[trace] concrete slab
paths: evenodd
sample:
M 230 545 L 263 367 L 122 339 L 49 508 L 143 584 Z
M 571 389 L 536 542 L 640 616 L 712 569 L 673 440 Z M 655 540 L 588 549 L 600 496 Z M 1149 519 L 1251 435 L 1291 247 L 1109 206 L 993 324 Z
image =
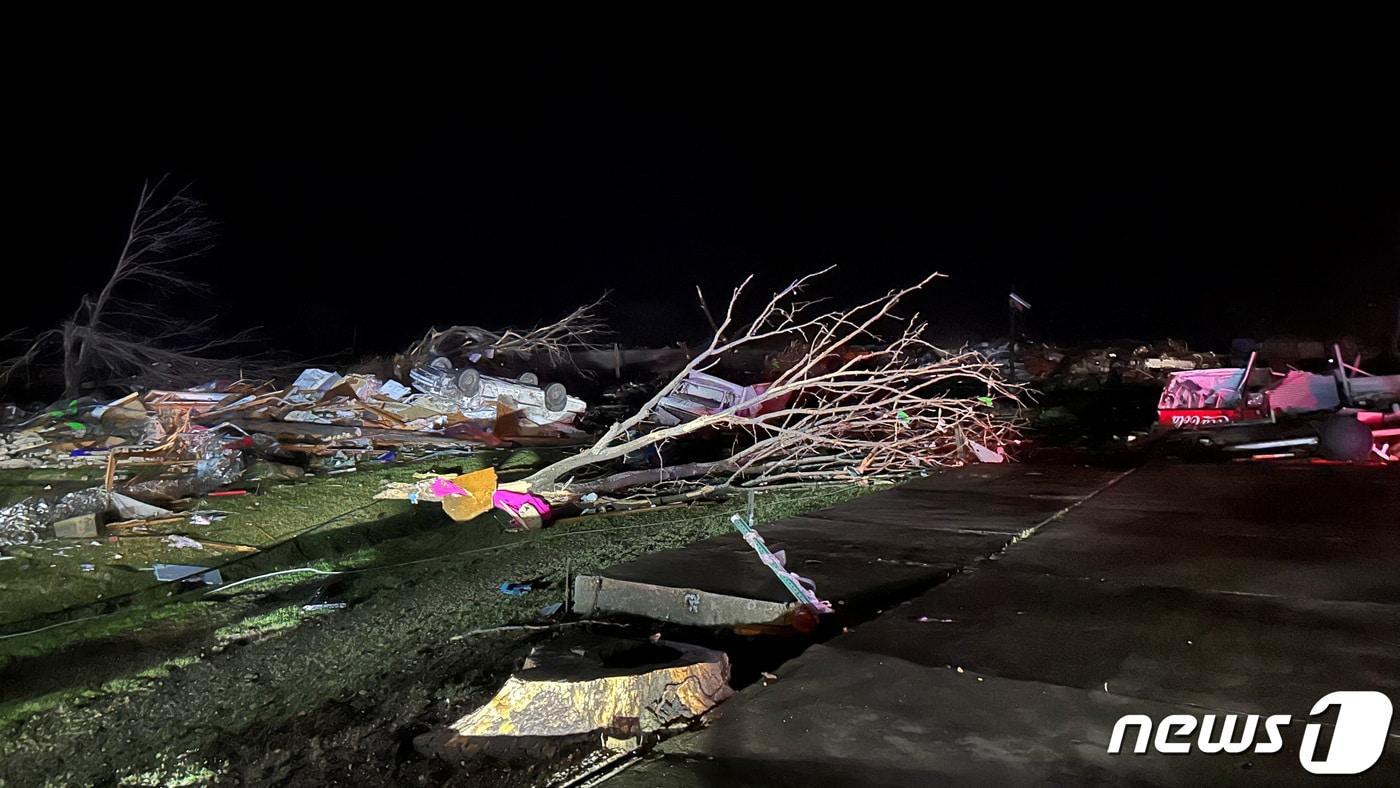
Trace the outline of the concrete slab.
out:
M 1028 571 L 1146 585 L 1183 587 L 1232 593 L 1295 596 L 1318 600 L 1400 603 L 1400 487 L 1392 467 L 1255 465 L 1150 467 L 1136 473 L 1130 486 L 1107 490 L 1087 509 L 1075 513 L 1074 528 L 1048 529 L 1037 540 L 1036 548 L 1007 558 Z
M 1117 471 L 1066 466 L 1054 469 L 1008 466 L 967 466 L 808 515 L 757 526 L 771 550 L 786 550 L 790 569 L 815 581 L 819 597 L 852 612 L 890 604 L 942 581 L 960 568 L 997 552 L 1015 537 L 1098 490 L 1120 475 Z M 685 624 L 713 625 L 713 605 L 705 613 L 675 606 L 689 594 L 788 604 L 793 599 L 737 534 L 708 539 L 681 549 L 652 553 L 576 581 L 576 611 L 582 614 L 625 613 Z M 737 617 L 731 624 L 770 623 L 768 606 L 752 606 L 765 617 Z M 667 591 L 654 594 L 643 586 Z
M 779 668 L 777 684 L 743 690 L 708 730 L 663 744 L 656 758 L 620 774 L 612 784 L 737 785 L 1083 784 L 1088 783 L 1198 784 L 1223 781 L 1297 785 L 1317 780 L 1297 762 L 1303 726 L 1314 701 L 1335 690 L 1378 690 L 1400 704 L 1400 606 L 1396 600 L 1396 550 L 1400 548 L 1400 469 L 1253 465 L 1145 467 L 974 571 L 961 574 Z M 1106 744 L 1115 719 L 1129 713 L 1150 715 L 1224 713 L 1290 714 L 1296 722 L 1285 730 L 1285 748 L 1277 754 L 1109 755 Z M 1356 784 L 1400 783 L 1400 719 L 1392 718 L 1386 753 Z M 1321 718 L 1327 741 L 1335 715 Z
M 829 643 L 831 647 L 939 667 L 951 666 L 1003 677 L 1106 692 L 1171 703 L 1261 713 L 1303 709 L 1333 689 L 1372 689 L 1400 697 L 1400 608 L 1386 605 L 1216 593 L 1029 574 L 998 564 L 969 576 L 960 577 Z
M 1160 703 L 1114 694 L 933 667 L 818 645 L 778 673 L 778 683 L 747 689 L 715 711 L 718 720 L 701 732 L 668 741 L 651 757 L 608 780 L 607 786 L 794 786 L 837 785 L 897 787 L 935 785 L 1205 785 L 1242 783 L 1260 785 L 1316 784 L 1318 778 L 1301 769 L 1296 756 L 1303 729 L 1298 722 L 1282 729 L 1286 748 L 1278 754 L 1165 755 L 1106 752 L 1114 724 L 1124 714 L 1145 714 L 1157 721 L 1170 714 L 1199 715 L 1207 711 L 1193 706 Z M 1395 771 L 1374 769 L 1347 784 L 1394 785 Z M 1400 762 L 1400 741 L 1390 740 L 1381 764 Z

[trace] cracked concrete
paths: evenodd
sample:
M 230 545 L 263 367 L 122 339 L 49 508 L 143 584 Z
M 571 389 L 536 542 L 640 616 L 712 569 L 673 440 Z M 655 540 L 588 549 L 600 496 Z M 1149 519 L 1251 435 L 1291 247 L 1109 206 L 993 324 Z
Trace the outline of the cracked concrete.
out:
M 1027 465 L 982 465 L 955 469 L 815 513 L 756 526 L 772 551 L 786 549 L 788 568 L 815 581 L 818 596 L 836 605 L 843 616 L 859 617 L 937 585 L 963 568 L 995 554 L 1044 523 L 1064 513 L 1118 477 L 1122 472 L 1075 466 L 1058 467 L 1053 475 Z M 622 613 L 691 626 L 717 626 L 779 623 L 788 617 L 793 598 L 736 534 L 707 539 L 678 550 L 660 551 L 577 580 L 575 611 L 583 615 Z M 702 599 L 698 607 L 685 602 L 689 593 Z
M 998 556 L 805 653 L 776 670 L 778 682 L 749 687 L 719 710 L 711 727 L 664 742 L 652 756 L 612 778 L 610 785 L 741 785 L 1120 784 L 1309 783 L 1317 779 L 1298 764 L 1301 733 L 1313 702 L 1333 690 L 1375 690 L 1400 700 L 1400 469 L 1298 465 L 1149 465 Z M 1292 714 L 1281 753 L 1109 755 L 1106 746 L 1115 721 L 1122 716 L 1213 713 Z M 1387 748 L 1377 764 L 1351 784 L 1400 784 L 1400 719 L 1392 718 Z M 1318 719 L 1326 730 L 1335 716 Z

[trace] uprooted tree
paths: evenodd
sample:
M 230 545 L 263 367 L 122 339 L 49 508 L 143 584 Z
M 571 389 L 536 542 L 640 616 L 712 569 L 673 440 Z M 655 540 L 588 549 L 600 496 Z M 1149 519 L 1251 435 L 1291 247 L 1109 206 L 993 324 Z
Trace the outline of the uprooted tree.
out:
M 225 356 L 227 350 L 248 340 L 246 332 L 218 340 L 201 339 L 210 322 L 169 317 L 153 296 L 202 290 L 199 284 L 181 274 L 180 267 L 210 250 L 216 223 L 205 215 L 203 203 L 190 195 L 188 187 L 172 187 L 164 176 L 144 183 L 113 270 L 101 289 L 83 295 L 76 310 L 61 326 L 38 334 L 25 352 L 0 364 L 0 384 L 21 370 L 56 359 L 61 366 L 65 397 L 77 396 L 85 384 L 120 382 L 136 387 L 169 385 L 224 371 L 235 370 L 248 360 Z
M 1003 381 L 996 364 L 974 351 L 944 352 L 923 338 L 926 325 L 916 316 L 901 319 L 893 313 L 902 301 L 943 275 L 934 273 L 915 284 L 848 309 L 819 312 L 817 301 L 801 300 L 802 293 L 823 271 L 800 278 L 774 294 L 746 326 L 736 318 L 736 309 L 751 277 L 735 289 L 708 345 L 631 416 L 612 425 L 590 448 L 543 468 L 525 481 L 531 490 L 545 495 L 571 496 L 589 492 L 605 493 L 710 477 L 719 486 L 761 487 L 774 484 L 890 477 L 968 461 L 974 444 L 993 452 L 1016 438 L 1015 420 L 990 407 L 988 398 L 1016 401 L 1021 389 Z M 726 408 L 678 424 L 648 430 L 661 403 L 691 374 L 710 369 L 734 351 L 785 342 L 797 349 L 794 360 L 759 394 Z M 643 449 L 714 428 L 743 435 L 732 454 L 723 459 L 601 476 L 597 467 Z

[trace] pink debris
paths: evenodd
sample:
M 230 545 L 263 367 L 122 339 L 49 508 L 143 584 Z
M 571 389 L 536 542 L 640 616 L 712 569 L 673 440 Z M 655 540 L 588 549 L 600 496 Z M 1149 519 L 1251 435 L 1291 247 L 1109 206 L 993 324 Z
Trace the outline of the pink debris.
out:
M 550 515 L 550 506 L 543 498 L 531 494 L 498 489 L 493 494 L 492 501 L 494 506 L 507 512 L 516 520 L 520 521 L 519 511 L 521 507 L 528 504 L 535 509 L 541 519 L 547 521 Z
M 451 496 L 459 496 L 470 495 L 467 491 L 457 484 L 445 478 L 440 477 L 435 479 L 430 487 L 432 494 L 441 498 Z

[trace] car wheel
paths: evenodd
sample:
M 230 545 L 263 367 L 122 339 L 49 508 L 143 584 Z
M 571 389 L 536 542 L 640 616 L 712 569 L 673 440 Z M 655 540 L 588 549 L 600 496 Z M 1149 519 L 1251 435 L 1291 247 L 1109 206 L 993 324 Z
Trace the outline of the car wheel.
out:
M 552 413 L 562 412 L 566 410 L 567 406 L 567 390 L 563 384 L 556 382 L 548 385 L 544 391 L 544 403 L 547 410 Z
M 481 377 L 479 371 L 473 368 L 467 368 L 461 372 L 457 379 L 457 388 L 462 395 L 468 397 L 475 397 L 480 393 L 481 387 Z
M 1319 452 L 1327 459 L 1346 461 L 1362 461 L 1367 459 L 1371 453 L 1373 438 L 1370 428 L 1351 416 L 1338 414 L 1327 419 L 1321 426 L 1319 440 Z

